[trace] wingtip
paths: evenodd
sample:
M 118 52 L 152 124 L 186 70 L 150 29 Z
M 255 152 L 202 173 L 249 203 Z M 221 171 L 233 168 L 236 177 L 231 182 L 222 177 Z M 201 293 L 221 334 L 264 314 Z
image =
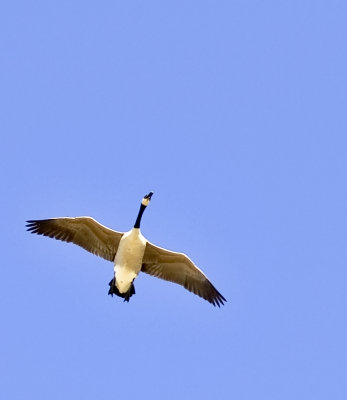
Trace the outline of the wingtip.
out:
M 217 296 L 210 301 L 213 306 L 220 308 L 222 306 L 224 306 L 227 301 L 224 297 L 223 295 L 222 295 L 218 292 Z
M 47 220 L 28 220 L 27 219 L 25 227 L 26 226 L 28 232 L 32 233 L 43 234 L 39 232 L 40 227 L 42 222 L 44 222 Z
M 34 230 L 36 225 L 36 221 L 34 220 L 27 220 L 25 226 L 29 232 L 33 233 L 32 231 Z

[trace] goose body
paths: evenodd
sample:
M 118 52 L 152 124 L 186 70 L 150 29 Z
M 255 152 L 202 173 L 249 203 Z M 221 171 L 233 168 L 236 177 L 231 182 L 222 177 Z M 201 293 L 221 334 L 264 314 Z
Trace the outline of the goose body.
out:
M 115 258 L 114 270 L 116 279 L 115 284 L 120 293 L 126 293 L 129 289 L 132 283 L 139 273 L 141 271 L 142 263 L 146 245 L 146 240 L 143 236 L 138 228 L 133 228 L 132 230 L 124 234 L 121 239 L 119 245 Z
M 188 290 L 203 298 L 215 306 L 223 305 L 226 300 L 211 283 L 206 276 L 185 254 L 171 251 L 161 248 L 152 244 L 141 234 L 140 225 L 142 216 L 151 199 L 153 193 L 151 192 L 142 199 L 139 212 L 133 228 L 125 233 L 112 230 L 101 224 L 91 217 L 78 217 L 74 218 L 68 217 L 39 220 L 27 220 L 27 228 L 29 232 L 50 237 L 67 242 L 71 242 L 94 254 L 114 263 L 114 275 L 109 284 L 110 288 L 108 293 L 111 295 L 116 294 L 128 302 L 130 297 L 135 294 L 134 281 L 141 271 L 156 277 L 179 284 Z

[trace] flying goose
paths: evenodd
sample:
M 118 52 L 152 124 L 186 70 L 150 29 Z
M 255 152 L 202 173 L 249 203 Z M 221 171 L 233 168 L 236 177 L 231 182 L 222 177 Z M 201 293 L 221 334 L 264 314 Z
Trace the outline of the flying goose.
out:
M 110 288 L 107 294 L 121 296 L 128 303 L 130 298 L 135 292 L 134 281 L 140 271 L 162 279 L 176 283 L 206 300 L 215 306 L 223 305 L 226 300 L 216 289 L 201 270 L 184 254 L 167 250 L 154 245 L 145 239 L 139 230 L 142 216 L 151 199 L 153 191 L 144 196 L 133 228 L 127 233 L 115 231 L 104 226 L 91 217 L 67 217 L 37 220 L 28 220 L 26 226 L 28 231 L 78 245 L 90 252 L 114 263 L 114 275 L 109 284 Z

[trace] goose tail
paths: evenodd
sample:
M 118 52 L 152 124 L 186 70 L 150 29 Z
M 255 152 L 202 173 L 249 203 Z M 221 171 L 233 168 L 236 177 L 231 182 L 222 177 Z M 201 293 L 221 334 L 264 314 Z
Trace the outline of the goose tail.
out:
M 113 296 L 113 294 L 114 294 L 124 299 L 124 302 L 129 302 L 130 297 L 136 293 L 135 291 L 135 287 L 133 283 L 133 281 L 131 284 L 127 292 L 121 293 L 117 287 L 115 283 L 115 278 L 113 278 L 109 283 L 110 288 L 108 292 L 109 295 Z

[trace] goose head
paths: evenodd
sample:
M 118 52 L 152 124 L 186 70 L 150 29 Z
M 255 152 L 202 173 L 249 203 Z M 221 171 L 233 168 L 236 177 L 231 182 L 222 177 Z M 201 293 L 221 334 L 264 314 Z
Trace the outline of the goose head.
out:
M 149 192 L 148 194 L 143 197 L 141 204 L 146 207 L 146 205 L 147 207 L 149 203 L 153 194 L 153 192 Z

